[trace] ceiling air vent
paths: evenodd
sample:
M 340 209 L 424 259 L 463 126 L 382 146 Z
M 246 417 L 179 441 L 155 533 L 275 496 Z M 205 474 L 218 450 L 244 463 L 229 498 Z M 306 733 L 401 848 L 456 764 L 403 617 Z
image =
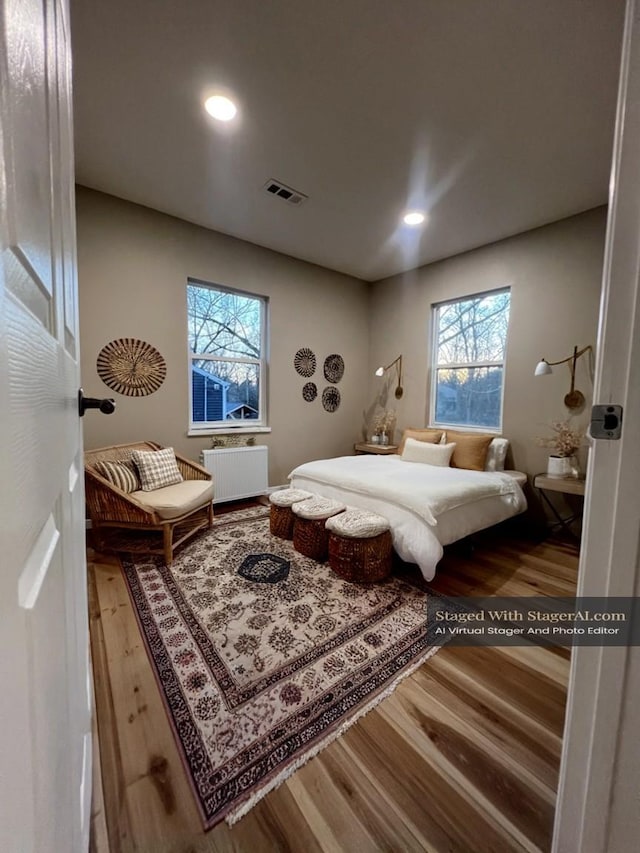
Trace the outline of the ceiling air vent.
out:
M 265 183 L 264 188 L 266 192 L 283 200 L 294 205 L 299 205 L 308 199 L 308 196 L 274 179 L 270 179 Z

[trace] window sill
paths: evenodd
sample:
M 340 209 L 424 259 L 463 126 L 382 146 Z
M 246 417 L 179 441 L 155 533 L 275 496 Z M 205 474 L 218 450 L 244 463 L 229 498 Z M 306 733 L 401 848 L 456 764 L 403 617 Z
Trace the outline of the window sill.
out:
M 502 437 L 502 430 L 494 428 L 486 427 L 468 426 L 464 425 L 444 424 L 439 423 L 437 424 L 429 424 L 429 429 L 440 430 L 446 431 L 447 429 L 459 432 L 477 433 L 486 435 L 489 434 L 494 435 L 497 437 Z
M 203 437 L 219 435 L 254 434 L 269 433 L 272 431 L 270 427 L 265 426 L 245 427 L 238 427 L 234 428 L 225 426 L 225 427 L 214 428 L 210 427 L 201 429 L 189 429 L 187 433 L 187 437 Z

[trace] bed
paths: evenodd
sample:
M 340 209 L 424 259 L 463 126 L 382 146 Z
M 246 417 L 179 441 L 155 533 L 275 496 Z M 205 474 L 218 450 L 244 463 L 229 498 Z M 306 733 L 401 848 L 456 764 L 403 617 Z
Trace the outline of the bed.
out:
M 426 581 L 434 577 L 437 564 L 443 555 L 443 547 L 480 530 L 492 526 L 524 511 L 527 505 L 521 485 L 526 479 L 521 473 L 505 471 L 476 471 L 409 462 L 396 455 L 363 455 L 341 457 L 306 463 L 295 468 L 289 476 L 292 487 L 304 489 L 320 495 L 338 499 L 350 506 L 371 510 L 385 516 L 390 521 L 394 549 L 404 561 L 417 563 Z

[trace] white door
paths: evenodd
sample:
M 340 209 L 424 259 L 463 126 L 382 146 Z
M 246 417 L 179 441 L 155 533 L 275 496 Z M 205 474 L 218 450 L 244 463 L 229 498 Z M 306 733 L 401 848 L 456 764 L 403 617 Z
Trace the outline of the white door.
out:
M 85 561 L 82 441 L 76 401 L 79 385 L 69 22 L 67 0 L 2 0 L 0 7 L 0 485 L 0 849 L 5 853 L 72 853 L 88 849 L 91 764 L 91 713 Z
M 614 149 L 594 393 L 595 403 L 624 405 L 622 437 L 619 441 L 597 441 L 590 452 L 584 532 L 579 575 L 579 595 L 640 597 L 640 81 L 640 11 L 637 0 L 628 0 Z M 626 853 L 638 849 L 640 833 L 640 648 L 576 648 L 573 654 L 553 850 L 559 853 Z

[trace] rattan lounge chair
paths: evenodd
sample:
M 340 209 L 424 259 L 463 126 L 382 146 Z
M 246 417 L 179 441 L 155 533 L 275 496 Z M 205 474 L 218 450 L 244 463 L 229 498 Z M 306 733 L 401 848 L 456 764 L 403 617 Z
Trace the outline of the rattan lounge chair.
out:
M 128 493 L 120 489 L 100 474 L 95 466 L 102 461 L 123 461 L 129 459 L 133 450 L 160 450 L 162 446 L 153 442 L 143 441 L 86 451 L 84 455 L 87 508 L 91 519 L 95 545 L 98 550 L 144 551 L 163 555 L 166 565 L 171 564 L 176 548 L 205 528 L 210 528 L 213 523 L 213 486 L 211 474 L 198 464 L 176 453 L 176 460 L 184 481 L 152 492 L 137 491 Z M 125 535 L 119 544 L 117 538 L 106 535 L 109 529 L 121 528 Z M 131 547 L 127 547 L 127 537 L 131 543 Z

